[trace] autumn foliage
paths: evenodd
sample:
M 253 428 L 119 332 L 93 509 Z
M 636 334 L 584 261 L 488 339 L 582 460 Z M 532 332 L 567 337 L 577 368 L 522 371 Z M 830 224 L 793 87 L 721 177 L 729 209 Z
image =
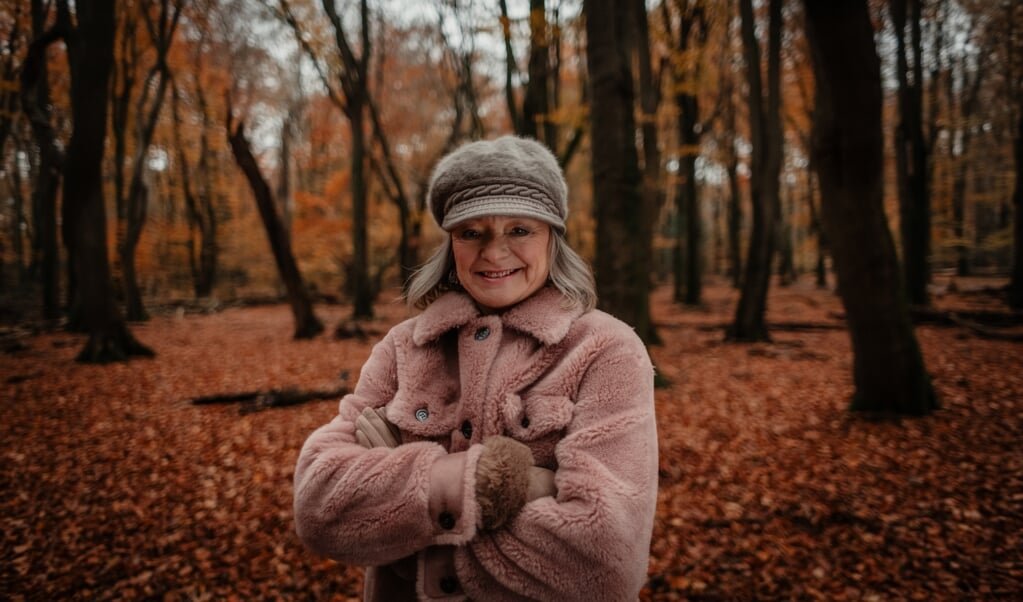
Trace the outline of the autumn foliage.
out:
M 802 283 L 771 292 L 768 317 L 774 342 L 734 346 L 721 342 L 737 293 L 716 283 L 708 288 L 704 307 L 681 310 L 664 287 L 656 292 L 652 312 L 665 344 L 651 349 L 659 371 L 672 384 L 656 392 L 661 464 L 660 496 L 644 600 L 816 599 L 821 600 L 953 600 L 1009 597 L 1023 582 L 1023 468 L 1017 446 L 1023 437 L 1023 379 L 1018 371 L 1019 341 L 986 339 L 961 326 L 920 325 L 917 332 L 943 406 L 929 418 L 878 422 L 848 412 L 851 352 L 837 296 Z M 291 340 L 292 320 L 285 305 L 227 309 L 216 314 L 162 308 L 135 332 L 158 350 L 156 358 L 103 366 L 74 363 L 79 336 L 61 332 L 4 332 L 0 377 L 4 418 L 0 431 L 0 597 L 7 599 L 282 599 L 357 600 L 362 572 L 312 555 L 301 547 L 293 532 L 291 479 L 299 448 L 310 432 L 337 412 L 334 399 L 254 412 L 239 404 L 193 406 L 194 396 L 283 387 L 326 388 L 353 385 L 372 342 L 406 312 L 400 304 L 378 304 L 369 341 Z M 935 298 L 941 309 L 978 310 L 1000 306 L 999 292 L 973 290 L 990 283 L 960 280 L 959 291 Z M 348 309 L 329 305 L 316 310 L 330 322 L 341 318 Z

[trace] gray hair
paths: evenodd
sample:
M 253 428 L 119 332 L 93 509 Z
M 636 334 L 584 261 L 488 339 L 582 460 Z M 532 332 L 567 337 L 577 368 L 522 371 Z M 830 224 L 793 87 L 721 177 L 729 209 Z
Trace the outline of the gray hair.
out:
M 548 255 L 550 265 L 548 282 L 564 295 L 567 307 L 578 307 L 587 312 L 596 306 L 597 298 L 594 277 L 589 265 L 568 243 L 563 234 L 552 227 Z M 422 310 L 444 293 L 453 290 L 463 290 L 453 277 L 455 267 L 450 236 L 447 236 L 430 257 L 413 274 L 409 280 L 403 297 L 407 305 Z

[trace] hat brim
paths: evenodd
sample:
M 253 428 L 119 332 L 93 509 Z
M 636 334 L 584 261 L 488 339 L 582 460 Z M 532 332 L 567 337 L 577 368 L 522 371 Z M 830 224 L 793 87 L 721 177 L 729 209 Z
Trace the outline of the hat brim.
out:
M 557 219 L 547 210 L 534 199 L 511 196 L 474 197 L 471 202 L 460 203 L 447 212 L 441 227 L 446 231 L 450 231 L 460 224 L 468 220 L 491 216 L 528 217 L 542 221 L 564 232 L 565 227 L 564 222 Z

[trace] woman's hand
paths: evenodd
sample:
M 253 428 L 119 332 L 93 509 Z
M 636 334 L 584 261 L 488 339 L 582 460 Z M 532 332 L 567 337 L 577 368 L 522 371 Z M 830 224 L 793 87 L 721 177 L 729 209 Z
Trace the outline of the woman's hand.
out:
M 555 473 L 551 470 L 536 466 L 532 466 L 529 470 L 529 483 L 527 493 L 527 502 L 544 497 L 551 496 L 556 498 L 557 490 L 554 480 Z
M 384 407 L 376 408 L 366 407 L 355 421 L 356 431 L 356 437 L 360 445 L 368 449 L 376 447 L 394 448 L 401 444 L 401 435 L 399 429 L 386 419 L 386 412 Z

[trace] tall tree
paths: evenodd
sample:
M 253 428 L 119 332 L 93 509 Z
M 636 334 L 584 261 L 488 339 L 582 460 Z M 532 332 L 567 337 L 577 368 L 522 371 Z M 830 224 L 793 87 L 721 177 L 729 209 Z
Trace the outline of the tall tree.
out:
M 761 67 L 759 43 L 755 34 L 755 17 L 752 0 L 740 0 L 741 25 L 749 88 L 749 115 L 751 148 L 750 181 L 753 221 L 740 297 L 733 322 L 727 332 L 728 339 L 735 341 L 754 341 L 767 340 L 769 336 L 765 317 L 775 243 L 774 229 L 779 215 L 780 201 L 780 184 L 779 177 L 782 159 L 783 140 L 780 111 L 781 103 L 780 90 L 782 9 L 782 0 L 769 0 L 767 87 L 765 96 Z
M 37 181 L 32 188 L 32 210 L 36 232 L 36 239 L 33 244 L 37 256 L 32 259 L 39 266 L 42 285 L 42 308 L 45 319 L 57 319 L 60 314 L 60 289 L 59 248 L 57 230 L 57 200 L 65 155 L 59 146 L 54 129 L 46 52 L 51 43 L 62 37 L 70 26 L 70 15 L 64 14 L 58 15 L 57 24 L 46 30 L 48 9 L 42 0 L 32 0 L 31 5 L 33 41 L 30 45 L 21 72 L 21 105 L 30 123 L 38 155 Z
M 702 297 L 702 268 L 703 264 L 701 207 L 696 179 L 696 161 L 699 155 L 702 136 L 708 124 L 701 120 L 699 95 L 703 73 L 703 52 L 708 36 L 708 22 L 707 7 L 703 0 L 677 0 L 662 4 L 662 13 L 673 53 L 674 99 L 678 114 L 677 126 L 680 150 L 680 174 L 676 196 L 678 223 L 676 228 L 675 257 L 674 301 L 698 306 Z
M 1004 2 L 1006 31 L 1005 40 L 1005 50 L 1008 58 L 1005 62 L 1006 95 L 1010 100 L 1011 114 L 1015 122 L 1012 126 L 1012 142 L 1015 182 L 1012 198 L 1014 210 L 1012 266 L 1009 287 L 1009 305 L 1014 309 L 1023 309 L 1023 28 L 1020 24 L 1021 15 L 1023 8 L 1016 2 Z
M 67 0 L 58 0 L 58 27 L 63 26 L 71 77 L 71 102 L 74 127 L 67 150 L 63 191 L 63 217 L 70 264 L 75 275 L 76 299 L 80 309 L 81 326 L 89 337 L 78 357 L 79 361 L 92 362 L 120 361 L 134 355 L 152 356 L 154 352 L 134 338 L 116 304 L 113 293 L 107 245 L 106 214 L 103 191 L 102 166 L 107 124 L 109 81 L 112 66 L 115 23 L 113 0 L 98 0 L 75 3 L 77 24 L 72 26 Z
M 167 60 L 183 4 L 188 0 L 160 0 L 155 6 L 157 14 L 152 14 L 154 7 L 145 2 L 139 9 L 155 54 L 154 61 L 143 81 L 135 107 L 134 122 L 135 128 L 134 153 L 131 163 L 131 175 L 125 197 L 118 197 L 118 220 L 116 243 L 128 320 L 146 320 L 148 316 L 142 301 L 136 273 L 135 253 L 147 215 L 149 192 L 145 180 L 148 169 L 147 158 L 172 74 Z M 122 101 L 127 105 L 132 93 L 130 86 L 122 89 Z M 127 113 L 125 109 L 125 120 L 117 123 L 115 129 L 123 131 L 127 126 Z M 134 35 L 133 31 L 124 35 Z
M 971 150 L 978 121 L 984 118 L 977 114 L 980 108 L 982 87 L 988 68 L 987 61 L 990 54 L 986 49 L 977 52 L 975 57 L 964 51 L 952 65 L 947 77 L 946 90 L 949 130 L 955 143 L 947 145 L 952 171 L 952 224 L 956 255 L 956 275 L 968 276 L 971 270 L 969 259 L 970 246 L 966 241 L 967 180 L 976 159 Z M 969 23 L 968 39 L 983 39 L 987 36 L 976 36 L 978 25 L 976 21 Z M 960 94 L 953 93 L 957 87 Z
M 202 86 L 197 84 L 194 91 L 198 111 L 199 131 L 199 149 L 193 170 L 182 134 L 185 125 L 180 111 L 181 95 L 176 80 L 172 88 L 172 99 L 173 137 L 179 174 L 189 227 L 189 266 L 192 277 L 194 294 L 198 298 L 210 296 L 214 285 L 219 252 L 217 238 L 218 221 L 214 203 L 214 193 L 211 173 L 215 169 L 212 164 L 214 160 L 210 147 L 211 120 Z
M 543 0 L 529 0 L 529 43 L 527 73 L 520 109 L 515 83 L 521 77 L 514 51 L 511 19 L 506 0 L 499 0 L 499 5 L 505 55 L 505 101 L 512 127 L 516 134 L 540 140 L 554 152 L 563 168 L 568 165 L 578 148 L 584 133 L 583 126 L 575 126 L 568 141 L 562 141 L 559 124 L 555 116 L 560 107 L 561 42 L 560 1 L 555 3 L 553 23 L 548 18 L 547 2 Z
M 280 0 L 281 16 L 294 30 L 298 41 L 320 71 L 321 79 L 327 87 L 331 99 L 343 112 L 349 123 L 351 131 L 350 178 L 353 219 L 352 230 L 353 250 L 348 287 L 353 293 L 353 320 L 368 319 L 373 316 L 374 289 L 369 271 L 368 216 L 368 194 L 367 163 L 370 157 L 368 139 L 368 127 L 378 125 L 379 119 L 372 102 L 368 69 L 373 47 L 370 26 L 370 13 L 367 0 L 359 0 L 359 54 L 355 53 L 342 19 L 333 0 L 322 0 L 322 6 L 332 27 L 336 57 L 334 62 L 339 64 L 336 83 L 331 82 L 323 70 L 319 58 L 303 33 L 292 6 L 288 0 Z M 379 139 L 383 129 L 374 128 Z
M 662 60 L 655 67 L 652 55 L 653 51 L 646 3 L 642 0 L 631 1 L 632 52 L 635 56 L 636 80 L 638 91 L 638 113 L 640 117 L 639 130 L 642 142 L 639 148 L 642 168 L 641 183 L 642 206 L 651 218 L 658 214 L 665 198 L 662 174 L 662 163 L 657 124 L 657 115 L 661 100 Z M 651 327 L 648 342 L 660 342 L 655 331 Z M 649 227 L 652 236 L 653 228 L 652 222 Z M 651 261 L 654 256 L 651 249 Z
M 822 215 L 847 316 L 854 356 L 853 373 L 855 389 L 851 410 L 916 415 L 929 414 L 937 405 L 935 393 L 928 377 L 903 294 L 896 251 L 883 209 L 883 150 L 881 72 L 866 0 L 804 0 L 807 32 L 816 78 L 816 107 L 813 131 L 813 148 L 822 194 Z
M 896 162 L 900 212 L 900 230 L 902 237 L 902 263 L 906 293 L 911 303 L 921 305 L 928 304 L 927 286 L 930 280 L 930 227 L 929 148 L 923 132 L 923 68 L 920 0 L 890 0 L 890 6 L 897 44 L 896 57 L 896 71 L 899 88 L 899 118 L 895 134 Z M 906 28 L 908 23 L 910 31 L 910 39 L 908 48 L 906 42 Z
M 235 124 L 229 108 L 227 127 L 231 147 L 237 163 L 244 173 L 251 187 L 271 248 L 279 274 L 286 288 L 289 304 L 292 310 L 295 326 L 294 339 L 313 338 L 323 330 L 323 326 L 313 311 L 312 302 L 292 252 L 290 238 L 282 223 L 269 185 L 260 170 L 244 132 L 244 123 L 239 122 Z
M 628 53 L 628 27 L 632 0 L 584 0 L 587 43 L 587 63 L 590 80 L 591 116 L 591 161 L 596 221 L 596 278 L 601 307 L 632 325 L 643 340 L 649 342 L 655 337 L 650 317 L 649 295 L 651 286 L 650 270 L 652 251 L 652 214 L 641 192 L 641 177 L 636 146 L 633 81 Z

